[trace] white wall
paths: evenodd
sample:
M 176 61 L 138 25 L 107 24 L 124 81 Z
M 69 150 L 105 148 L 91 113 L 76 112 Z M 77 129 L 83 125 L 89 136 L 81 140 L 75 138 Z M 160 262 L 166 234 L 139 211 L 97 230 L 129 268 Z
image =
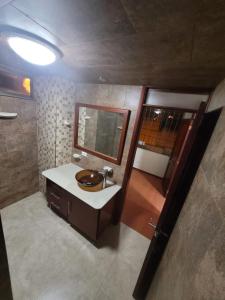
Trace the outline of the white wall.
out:
M 199 106 L 202 101 L 207 101 L 209 96 L 209 95 L 190 94 L 166 92 L 153 90 L 150 89 L 148 93 L 146 104 L 150 104 L 154 105 L 165 106 L 176 107 L 181 108 L 198 109 Z
M 169 156 L 161 154 L 147 150 L 141 148 L 137 148 L 137 150 L 135 158 L 133 167 L 144 171 L 153 175 L 163 178 L 168 164 L 169 158 Z

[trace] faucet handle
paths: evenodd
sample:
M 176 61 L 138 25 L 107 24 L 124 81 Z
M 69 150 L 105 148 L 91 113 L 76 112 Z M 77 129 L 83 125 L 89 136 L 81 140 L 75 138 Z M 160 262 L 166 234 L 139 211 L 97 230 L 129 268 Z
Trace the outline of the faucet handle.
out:
M 112 168 L 108 166 L 105 166 L 103 167 L 104 173 L 105 171 L 108 177 L 112 177 L 113 175 L 113 169 Z

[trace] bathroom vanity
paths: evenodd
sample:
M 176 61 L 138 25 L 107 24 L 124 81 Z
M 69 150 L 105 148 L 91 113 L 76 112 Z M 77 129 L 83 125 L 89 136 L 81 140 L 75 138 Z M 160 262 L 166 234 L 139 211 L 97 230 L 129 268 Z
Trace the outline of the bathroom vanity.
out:
M 78 185 L 74 176 L 83 169 L 71 163 L 44 171 L 42 174 L 47 180 L 46 185 L 46 189 L 48 205 L 52 210 L 68 222 L 76 229 L 88 238 L 94 241 L 98 239 L 100 235 L 108 224 L 112 223 L 112 220 L 115 202 L 119 196 L 121 186 L 114 184 L 96 192 L 90 192 L 82 190 Z

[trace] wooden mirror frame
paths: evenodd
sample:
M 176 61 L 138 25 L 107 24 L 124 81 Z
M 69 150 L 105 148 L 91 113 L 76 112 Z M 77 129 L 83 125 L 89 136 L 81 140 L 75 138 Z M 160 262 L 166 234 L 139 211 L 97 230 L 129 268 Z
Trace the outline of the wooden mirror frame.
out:
M 75 107 L 74 136 L 74 148 L 81 150 L 98 157 L 116 164 L 119 165 L 121 164 L 126 137 L 129 122 L 130 114 L 130 110 L 103 106 L 93 105 L 90 104 L 76 103 Z M 78 145 L 78 138 L 79 116 L 79 108 L 81 107 L 85 107 L 103 111 L 110 112 L 119 113 L 123 115 L 123 128 L 121 132 L 120 140 L 119 144 L 118 153 L 116 158 L 109 156 L 97 151 L 91 150 L 82 146 Z

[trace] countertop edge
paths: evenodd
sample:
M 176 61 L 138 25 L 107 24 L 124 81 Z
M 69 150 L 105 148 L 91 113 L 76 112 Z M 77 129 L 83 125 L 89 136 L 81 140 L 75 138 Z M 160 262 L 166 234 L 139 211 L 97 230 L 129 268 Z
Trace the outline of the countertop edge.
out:
M 71 190 L 69 186 L 71 184 L 73 184 L 73 180 L 69 181 L 68 182 L 67 184 L 63 184 L 56 179 L 53 175 L 47 173 L 52 172 L 56 171 L 56 175 L 55 177 L 60 176 L 65 177 L 65 180 L 66 179 L 65 175 L 61 174 L 60 175 L 60 170 L 68 168 L 68 169 L 74 167 L 79 169 L 81 170 L 83 169 L 79 167 L 72 163 L 58 167 L 53 168 L 43 171 L 42 174 L 44 177 L 50 180 L 64 189 L 72 195 L 76 197 L 94 209 L 99 210 L 103 208 L 121 189 L 122 188 L 121 186 L 116 184 L 110 187 L 106 188 L 106 189 L 110 188 L 109 189 L 113 188 L 112 194 L 106 195 L 99 195 L 100 192 L 101 194 L 104 190 L 99 191 L 97 192 L 89 192 L 81 190 L 80 191 L 82 193 L 88 193 L 86 200 L 84 196 L 85 195 L 80 195 L 79 191 L 77 193 Z M 92 202 L 96 201 L 87 198 L 90 197 L 90 193 L 96 197 L 97 195 L 102 196 L 106 198 L 101 201 L 100 201 L 99 205 L 95 205 L 98 204 L 97 202 L 93 203 Z M 80 189 L 78 186 L 77 187 Z

